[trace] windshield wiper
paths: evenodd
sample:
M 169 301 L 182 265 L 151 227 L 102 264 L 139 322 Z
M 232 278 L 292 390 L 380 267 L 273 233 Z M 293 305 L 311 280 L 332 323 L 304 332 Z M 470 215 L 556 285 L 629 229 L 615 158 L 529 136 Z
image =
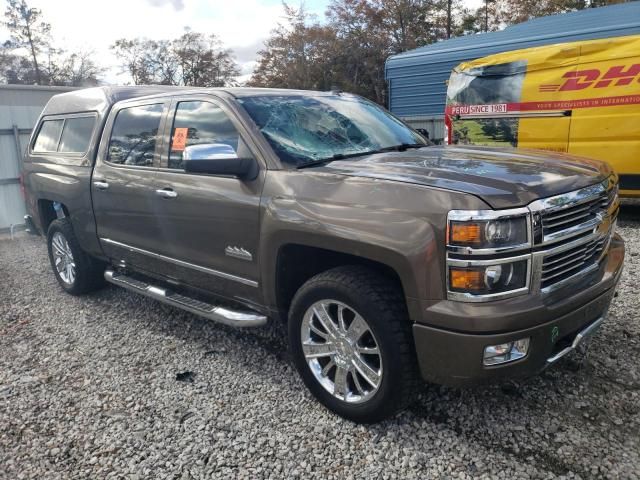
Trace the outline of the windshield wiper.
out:
M 410 144 L 408 143 L 405 143 L 382 148 L 376 151 L 376 153 L 395 151 L 401 152 L 410 149 L 416 149 L 425 147 L 429 146 L 427 144 L 417 143 Z
M 307 168 L 326 164 L 333 161 L 351 158 L 359 156 L 363 156 L 393 151 L 403 152 L 409 149 L 427 147 L 427 144 L 416 143 L 414 144 L 402 143 L 404 144 L 395 145 L 374 150 L 347 154 L 342 154 L 338 153 L 326 158 L 320 159 L 297 166 L 297 169 Z
M 316 160 L 297 166 L 297 169 L 299 169 L 317 166 L 332 162 L 333 161 L 346 159 L 355 157 L 368 155 L 378 153 L 378 150 L 371 150 L 373 151 L 368 151 L 345 154 L 338 153 L 326 158 Z

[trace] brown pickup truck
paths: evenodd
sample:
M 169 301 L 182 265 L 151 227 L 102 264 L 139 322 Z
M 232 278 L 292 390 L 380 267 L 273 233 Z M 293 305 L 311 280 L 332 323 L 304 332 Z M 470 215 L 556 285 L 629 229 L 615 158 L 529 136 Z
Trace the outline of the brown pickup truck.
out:
M 544 152 L 430 146 L 423 137 L 380 107 L 357 96 L 342 93 L 240 88 L 195 90 L 164 87 L 103 87 L 56 95 L 45 108 L 33 133 L 24 162 L 24 180 L 31 230 L 45 233 L 52 267 L 61 288 L 76 296 L 101 287 L 106 281 L 207 318 L 238 327 L 260 327 L 270 320 L 286 322 L 292 357 L 306 386 L 326 407 L 356 422 L 373 422 L 395 413 L 410 401 L 419 379 L 450 385 L 466 385 L 535 374 L 577 348 L 604 320 L 623 266 L 624 246 L 615 229 L 619 205 L 617 176 L 606 163 Z

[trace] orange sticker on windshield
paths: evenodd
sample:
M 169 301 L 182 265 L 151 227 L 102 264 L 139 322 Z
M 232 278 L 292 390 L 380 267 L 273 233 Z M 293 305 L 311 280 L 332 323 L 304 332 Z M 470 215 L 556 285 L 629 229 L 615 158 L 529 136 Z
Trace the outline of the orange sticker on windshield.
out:
M 175 128 L 174 131 L 172 146 L 172 151 L 181 151 L 185 150 L 188 133 L 188 128 Z

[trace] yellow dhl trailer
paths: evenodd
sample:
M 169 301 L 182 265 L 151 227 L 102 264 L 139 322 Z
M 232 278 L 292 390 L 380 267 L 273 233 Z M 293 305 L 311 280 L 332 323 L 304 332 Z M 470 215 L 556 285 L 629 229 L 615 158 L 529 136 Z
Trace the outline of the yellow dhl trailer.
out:
M 517 147 L 558 151 L 608 161 L 619 175 L 621 195 L 640 197 L 640 35 L 566 43 L 507 52 L 490 56 L 459 65 L 453 70 L 448 85 L 445 121 L 448 143 L 483 145 L 509 145 Z

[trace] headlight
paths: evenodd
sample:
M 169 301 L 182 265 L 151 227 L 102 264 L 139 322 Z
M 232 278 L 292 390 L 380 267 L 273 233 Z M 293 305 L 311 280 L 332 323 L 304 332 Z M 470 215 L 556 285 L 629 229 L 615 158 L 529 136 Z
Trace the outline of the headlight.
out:
M 532 231 L 530 211 L 526 208 L 497 211 L 492 210 L 476 211 L 468 211 L 456 210 L 449 212 L 447 230 L 447 287 L 449 299 L 472 302 L 490 301 L 528 292 L 531 265 Z
M 455 260 L 449 262 L 449 292 L 455 292 L 466 293 L 474 295 L 491 295 L 527 288 L 528 272 L 528 259 L 512 262 L 465 266 L 456 264 Z M 472 263 L 464 261 L 459 264 L 467 264 Z
M 471 220 L 461 221 L 450 218 L 448 244 L 451 246 L 468 247 L 481 249 L 520 246 L 528 243 L 528 217 L 524 216 L 503 219 Z

